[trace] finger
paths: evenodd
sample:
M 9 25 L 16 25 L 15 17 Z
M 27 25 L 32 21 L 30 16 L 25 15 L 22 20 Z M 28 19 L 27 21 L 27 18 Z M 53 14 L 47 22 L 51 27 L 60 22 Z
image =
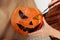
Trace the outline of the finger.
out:
M 43 26 L 40 30 L 34 32 L 29 34 L 29 35 L 36 36 L 45 36 L 49 35 L 49 33 L 47 29 Z
M 44 23 L 43 27 L 39 30 L 35 32 L 29 34 L 29 35 L 38 36 L 44 36 L 49 35 L 48 31 L 48 27 L 47 29 L 48 26 L 46 22 L 44 18 L 43 19 Z M 47 25 L 47 26 L 46 26 L 46 25 Z
M 47 30 L 43 29 L 40 30 L 29 34 L 29 35 L 34 36 L 48 36 L 49 34 L 49 32 Z
M 50 2 L 49 6 L 53 4 L 54 4 L 50 9 L 60 4 L 60 1 L 58 0 L 52 0 L 54 1 Z
M 50 35 L 60 39 L 60 31 L 57 30 L 53 28 L 49 25 L 47 24 L 44 18 L 43 19 L 44 23 L 46 27 L 44 27 L 48 30 L 49 34 Z
M 34 36 L 45 36 L 50 35 L 45 31 L 47 30 L 41 30 L 34 32 L 29 34 L 29 35 Z
M 54 0 L 50 2 L 49 5 L 50 5 L 56 2 L 57 1 L 59 0 Z
M 53 28 L 50 28 L 49 35 L 50 35 L 59 39 L 60 39 L 60 31 L 57 30 Z
M 43 20 L 44 24 L 48 24 L 47 23 L 44 17 L 43 16 Z
M 43 18 L 44 26 L 47 27 L 47 26 L 50 27 L 50 26 L 46 21 L 44 17 Z

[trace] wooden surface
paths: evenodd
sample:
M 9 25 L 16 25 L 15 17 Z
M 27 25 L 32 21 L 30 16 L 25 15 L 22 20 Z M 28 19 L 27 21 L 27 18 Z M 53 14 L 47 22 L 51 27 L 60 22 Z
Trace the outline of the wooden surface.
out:
M 37 8 L 34 2 L 34 0 L 0 0 L 0 39 L 4 39 L 8 38 L 8 40 L 10 39 L 13 40 L 50 40 L 50 38 L 48 36 L 44 37 L 39 37 L 41 36 L 36 37 L 32 36 L 22 36 L 15 31 L 12 27 L 10 22 L 10 18 L 12 14 L 12 13 L 16 7 L 20 6 L 24 6 L 29 7 Z

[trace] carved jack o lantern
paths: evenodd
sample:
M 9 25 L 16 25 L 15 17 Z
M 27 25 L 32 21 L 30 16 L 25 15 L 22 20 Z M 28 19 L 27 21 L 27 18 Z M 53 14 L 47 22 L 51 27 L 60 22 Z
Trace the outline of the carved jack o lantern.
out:
M 24 7 L 18 7 L 13 13 L 11 18 L 11 22 L 14 28 L 17 32 L 21 34 L 26 35 L 29 33 L 36 31 L 41 28 L 43 23 L 42 19 L 42 15 L 40 11 L 37 9 Z M 41 15 L 38 15 L 39 14 Z M 39 16 L 36 16 L 37 15 Z

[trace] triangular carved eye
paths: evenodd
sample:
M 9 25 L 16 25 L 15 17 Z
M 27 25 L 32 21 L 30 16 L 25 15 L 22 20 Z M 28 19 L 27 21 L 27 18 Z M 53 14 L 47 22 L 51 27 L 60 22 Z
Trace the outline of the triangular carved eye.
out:
M 20 9 L 19 11 L 19 16 L 23 19 L 27 19 L 28 17 L 24 15 L 22 11 Z

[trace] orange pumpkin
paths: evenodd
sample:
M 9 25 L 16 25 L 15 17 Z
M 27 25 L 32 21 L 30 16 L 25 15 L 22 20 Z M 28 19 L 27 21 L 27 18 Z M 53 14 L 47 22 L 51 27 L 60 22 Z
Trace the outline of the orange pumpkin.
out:
M 36 31 L 41 28 L 43 23 L 42 19 L 43 17 L 41 13 L 38 9 L 32 8 L 23 7 L 19 7 L 16 9 L 15 10 L 12 15 L 11 19 L 11 23 L 12 23 L 14 29 L 19 33 L 23 35 L 28 35 L 28 34 L 33 32 Z M 41 15 L 38 15 L 39 14 Z M 36 16 L 37 15 L 39 16 Z

